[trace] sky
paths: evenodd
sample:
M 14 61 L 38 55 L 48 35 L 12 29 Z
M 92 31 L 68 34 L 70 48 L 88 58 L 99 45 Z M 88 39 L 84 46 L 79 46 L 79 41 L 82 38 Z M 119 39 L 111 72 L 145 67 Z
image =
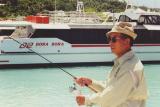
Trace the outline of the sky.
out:
M 137 6 L 141 5 L 139 6 L 145 6 L 153 8 L 160 8 L 160 0 L 125 0 L 128 1 L 133 2 L 134 5 L 139 5 Z

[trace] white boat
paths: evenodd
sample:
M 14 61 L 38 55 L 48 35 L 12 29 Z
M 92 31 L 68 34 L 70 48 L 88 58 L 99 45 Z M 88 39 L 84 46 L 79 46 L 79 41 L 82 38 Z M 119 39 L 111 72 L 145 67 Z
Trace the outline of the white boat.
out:
M 40 65 L 41 66 L 45 66 L 57 64 L 62 65 L 75 65 L 79 64 L 102 63 L 107 61 L 107 60 L 111 61 L 113 59 L 109 56 L 111 56 L 110 49 L 106 49 L 107 44 L 103 43 L 103 44 L 96 42 L 99 38 L 92 40 L 92 34 L 91 36 L 90 33 L 97 33 L 96 29 L 94 27 L 94 31 L 91 30 L 87 28 L 86 27 L 86 31 L 79 29 L 77 25 L 75 29 L 72 29 L 69 25 L 65 24 L 47 24 L 49 25 L 35 24 L 25 23 L 23 24 L 18 22 L 10 23 L 5 24 L 5 21 L 2 25 L 2 22 L 1 25 L 6 28 L 4 29 L 11 28 L 8 26 L 16 26 L 15 31 L 9 36 L 1 36 L 0 45 L 0 67 L 22 67 L 22 65 L 27 66 L 31 66 L 31 67 Z M 107 27 L 103 27 L 104 28 L 104 32 L 98 31 L 100 33 L 104 33 L 105 33 L 106 29 L 105 28 Z M 90 35 L 87 37 L 84 36 L 87 36 L 82 34 L 85 33 Z M 101 27 L 103 26 L 99 25 L 95 25 Z M 106 41 L 106 37 L 101 37 L 105 39 Z
M 113 54 L 111 53 L 110 49 L 105 33 L 109 31 L 113 26 L 113 24 L 54 24 L 39 24 L 27 22 L 4 22 L 2 20 L 0 24 L 2 32 L 4 28 L 5 29 L 14 29 L 14 31 L 11 35 L 7 36 L 0 36 L 0 68 L 16 67 L 20 68 L 21 67 L 27 67 L 50 66 L 55 66 L 55 68 L 57 63 L 58 66 L 65 65 L 75 65 L 79 64 L 84 65 L 88 64 L 90 65 L 111 63 L 114 58 Z M 160 63 L 160 14 L 149 14 L 148 13 L 144 14 L 128 14 L 123 13 L 119 18 L 119 21 L 124 21 L 131 22 L 135 26 L 135 30 L 138 36 L 133 47 L 133 49 L 138 55 L 142 61 L 147 63 L 149 62 L 156 63 Z

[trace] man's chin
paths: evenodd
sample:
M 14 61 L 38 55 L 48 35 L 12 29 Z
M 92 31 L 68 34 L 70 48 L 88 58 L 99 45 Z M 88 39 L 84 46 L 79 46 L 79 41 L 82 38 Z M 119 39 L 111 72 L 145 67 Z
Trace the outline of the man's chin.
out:
M 111 49 L 111 52 L 114 53 L 114 49 Z
M 111 51 L 114 55 L 115 53 L 114 49 L 111 49 Z

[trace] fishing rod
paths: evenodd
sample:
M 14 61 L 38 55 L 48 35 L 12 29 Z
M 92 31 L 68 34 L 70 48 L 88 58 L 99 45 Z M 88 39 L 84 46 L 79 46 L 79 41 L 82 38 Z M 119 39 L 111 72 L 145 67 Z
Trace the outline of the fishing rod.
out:
M 65 73 L 70 76 L 75 80 L 78 78 L 67 71 L 62 68 L 59 64 L 55 63 L 54 63 L 58 68 Z M 34 52 L 36 54 L 50 63 L 53 64 L 53 62 L 48 59 L 39 53 L 35 51 L 30 48 L 26 47 L 29 51 Z M 85 84 L 86 88 L 87 87 L 96 93 L 98 92 L 93 88 L 89 86 L 87 85 L 89 84 Z M 8 37 L 13 40 L 17 43 L 21 45 L 23 44 L 21 43 L 17 40 L 9 36 Z

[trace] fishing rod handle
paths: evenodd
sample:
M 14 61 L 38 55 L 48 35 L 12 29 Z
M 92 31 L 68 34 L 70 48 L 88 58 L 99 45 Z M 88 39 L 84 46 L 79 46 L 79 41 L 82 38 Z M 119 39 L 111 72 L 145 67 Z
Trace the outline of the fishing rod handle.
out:
M 93 91 L 93 92 L 97 93 L 97 90 L 96 90 L 87 84 L 84 85 Z
M 87 84 L 83 84 L 88 88 L 90 89 L 94 92 L 97 93 L 97 90 L 96 90 L 92 87 Z M 76 78 L 78 77 L 74 77 L 74 80 L 78 79 Z

